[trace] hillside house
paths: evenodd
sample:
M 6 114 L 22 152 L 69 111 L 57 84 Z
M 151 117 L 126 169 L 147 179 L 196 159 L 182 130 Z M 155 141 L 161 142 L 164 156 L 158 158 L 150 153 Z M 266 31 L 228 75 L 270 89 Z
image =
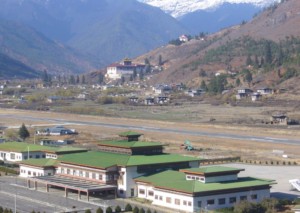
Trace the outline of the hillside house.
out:
M 165 96 L 159 96 L 157 97 L 156 98 L 156 103 L 159 104 L 165 104 L 169 102 L 170 101 L 169 97 Z
M 170 94 L 168 93 L 172 92 L 172 87 L 168 85 L 159 85 L 153 88 L 155 94 L 159 95 L 166 94 Z
M 145 65 L 139 64 L 133 64 L 131 60 L 130 59 L 126 59 L 121 63 L 114 63 L 107 67 L 107 72 L 105 76 L 107 78 L 113 80 L 118 80 L 123 78 L 121 77 L 129 78 L 134 75 L 135 72 L 138 76 L 145 68 Z
M 274 90 L 270 88 L 266 87 L 262 87 L 264 88 L 259 88 L 257 89 L 257 93 L 260 93 L 262 95 L 269 95 L 274 93 Z
M 130 97 L 129 98 L 129 102 L 132 104 L 137 104 L 139 99 L 138 97 L 134 96 Z
M 40 141 L 40 145 L 45 146 L 62 146 L 69 145 L 74 143 L 74 140 L 56 140 L 44 139 Z
M 251 96 L 251 100 L 254 102 L 260 100 L 261 100 L 262 96 L 260 93 L 253 93 Z
M 144 102 L 145 105 L 154 105 L 155 103 L 155 99 L 153 97 L 149 97 L 145 99 Z
M 247 98 L 254 92 L 250 89 L 246 88 L 239 88 L 237 91 L 236 99 L 238 100 L 242 99 Z
M 288 119 L 289 119 L 286 115 L 282 114 L 274 114 L 276 115 L 272 115 L 270 119 L 271 120 L 271 124 L 287 125 L 288 125 Z
M 190 89 L 191 90 L 188 90 L 184 93 L 187 95 L 191 97 L 201 96 L 201 95 L 205 93 L 205 91 L 201 89 L 194 90 Z
M 186 35 L 182 35 L 179 37 L 179 41 L 184 42 L 188 42 L 189 41 L 189 37 Z

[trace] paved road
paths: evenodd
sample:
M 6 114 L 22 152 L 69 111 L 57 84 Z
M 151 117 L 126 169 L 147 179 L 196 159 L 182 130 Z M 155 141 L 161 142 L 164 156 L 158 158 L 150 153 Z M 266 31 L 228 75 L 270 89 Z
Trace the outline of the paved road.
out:
M 71 120 L 60 119 L 50 118 L 41 118 L 29 116 L 17 115 L 0 115 L 0 118 L 10 118 L 23 120 L 34 121 L 53 122 L 57 124 L 64 125 L 79 125 L 94 126 L 98 126 L 112 128 L 137 130 L 166 133 L 179 134 L 189 135 L 196 136 L 203 136 L 212 138 L 216 138 L 238 140 L 242 140 L 262 142 L 269 143 L 285 144 L 294 145 L 300 145 L 300 140 L 287 139 L 281 138 L 269 137 L 255 136 L 247 135 L 243 135 L 228 133 L 220 133 L 222 132 L 215 133 L 200 131 L 189 130 L 185 130 L 173 128 L 161 128 L 145 126 L 142 127 L 138 125 L 114 124 L 99 122 L 84 121 L 80 121 L 80 119 L 71 121 Z

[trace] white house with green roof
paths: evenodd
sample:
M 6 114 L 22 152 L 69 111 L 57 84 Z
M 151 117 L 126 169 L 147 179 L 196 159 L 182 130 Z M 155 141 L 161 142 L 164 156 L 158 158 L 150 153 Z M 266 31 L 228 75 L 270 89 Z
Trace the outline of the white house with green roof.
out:
M 66 147 L 50 147 L 33 144 L 26 143 L 22 142 L 8 142 L 0 144 L 0 160 L 11 162 L 17 162 L 29 159 L 51 158 L 56 158 L 60 155 L 81 152 L 86 152 L 87 150 L 86 149 L 64 146 Z
M 247 200 L 253 202 L 259 202 L 265 198 L 270 197 L 270 191 L 271 185 L 275 183 L 273 180 L 269 180 L 250 177 L 239 178 L 238 173 L 244 169 L 241 169 L 219 166 L 209 167 L 185 169 L 174 171 L 170 170 L 150 175 L 141 176 L 135 179 L 137 186 L 138 193 L 137 196 L 152 201 L 152 204 L 189 212 L 195 212 L 201 210 L 211 210 L 221 208 L 230 207 L 242 200 Z
M 58 162 L 56 159 L 48 159 L 44 158 L 46 159 L 31 159 L 23 161 L 22 160 L 19 164 L 20 168 L 20 176 L 23 177 L 29 177 L 44 176 L 48 175 L 48 176 L 57 174 L 56 173 L 56 169 Z

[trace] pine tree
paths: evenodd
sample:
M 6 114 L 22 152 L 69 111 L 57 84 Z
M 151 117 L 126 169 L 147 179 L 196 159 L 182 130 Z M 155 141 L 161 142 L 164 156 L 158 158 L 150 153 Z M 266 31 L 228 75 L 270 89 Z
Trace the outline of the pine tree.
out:
M 81 82 L 81 84 L 85 84 L 86 83 L 85 80 L 85 75 L 82 75 Z
M 104 82 L 104 75 L 101 73 L 100 72 L 98 79 L 98 83 L 101 84 Z
M 241 83 L 239 78 L 237 78 L 236 81 L 236 86 L 240 86 Z
M 208 90 L 207 86 L 204 80 L 202 80 L 200 87 L 202 89 L 206 91 Z
M 76 77 L 76 84 L 79 84 L 80 83 L 80 79 L 78 75 Z
M 23 141 L 30 136 L 30 134 L 28 130 L 24 124 L 24 122 L 21 127 L 19 129 L 19 135 L 20 137 Z
M 250 53 L 247 57 L 246 64 L 248 66 L 253 64 L 253 62 L 251 58 L 251 57 Z
M 272 55 L 271 44 L 270 42 L 266 42 L 265 47 L 265 61 L 267 64 L 271 64 L 272 62 Z
M 162 55 L 159 55 L 158 62 L 159 67 L 160 66 L 163 65 Z

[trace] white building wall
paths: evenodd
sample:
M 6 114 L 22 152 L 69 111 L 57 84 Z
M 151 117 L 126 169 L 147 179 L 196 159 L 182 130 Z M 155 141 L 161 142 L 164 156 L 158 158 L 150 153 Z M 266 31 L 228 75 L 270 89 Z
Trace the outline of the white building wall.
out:
M 15 152 L 4 151 L 0 151 L 0 160 L 3 160 L 11 162 L 15 162 L 24 160 L 28 159 L 28 152 L 23 153 Z M 36 159 L 41 158 L 45 158 L 45 153 L 41 152 L 30 152 L 29 150 L 29 154 L 30 158 Z
M 270 190 L 268 189 L 260 190 L 256 190 L 234 193 L 225 194 L 208 196 L 202 197 L 192 197 L 192 195 L 186 194 L 181 193 L 181 194 L 171 191 L 156 189 L 149 185 L 141 183 L 137 184 L 138 197 L 146 199 L 153 201 L 152 204 L 166 207 L 188 212 L 197 212 L 202 209 L 203 210 L 210 210 L 228 207 L 232 207 L 237 202 L 240 202 L 243 195 L 248 201 L 255 202 L 259 202 L 266 198 L 270 198 Z M 230 198 L 236 198 L 236 202 L 234 202 L 230 203 Z M 154 196 L 149 196 L 149 191 L 153 191 Z M 254 199 L 252 196 L 256 196 L 258 197 Z M 213 201 L 213 204 L 209 203 Z M 222 202 L 223 199 L 224 205 Z
M 269 198 L 270 196 L 270 191 L 269 189 L 265 189 L 263 190 L 254 190 L 242 192 L 226 194 L 216 195 L 201 197 L 195 197 L 194 200 L 194 211 L 198 211 L 201 209 L 211 210 L 216 209 L 234 206 L 235 202 L 231 203 L 230 202 L 230 198 L 236 198 L 236 203 L 240 202 L 243 195 L 244 196 L 245 196 L 248 201 L 253 202 L 259 202 L 263 200 L 265 198 Z M 225 203 L 223 204 L 219 203 L 219 199 L 225 199 Z M 255 200 L 251 197 L 257 194 L 257 198 Z M 209 204 L 210 201 L 214 200 L 214 204 Z M 199 205 L 199 201 L 201 202 L 201 206 Z
M 133 179 L 143 174 L 137 173 L 137 168 L 136 166 L 132 167 L 120 168 L 120 172 L 124 173 L 122 182 L 121 184 L 119 180 L 118 187 L 118 196 L 121 197 L 128 197 L 137 196 L 137 188 L 134 180 Z
M 55 173 L 55 168 L 51 169 L 47 169 L 35 167 L 31 167 L 26 165 L 20 165 L 20 175 L 18 176 L 25 177 L 30 177 L 41 176 L 54 175 Z

